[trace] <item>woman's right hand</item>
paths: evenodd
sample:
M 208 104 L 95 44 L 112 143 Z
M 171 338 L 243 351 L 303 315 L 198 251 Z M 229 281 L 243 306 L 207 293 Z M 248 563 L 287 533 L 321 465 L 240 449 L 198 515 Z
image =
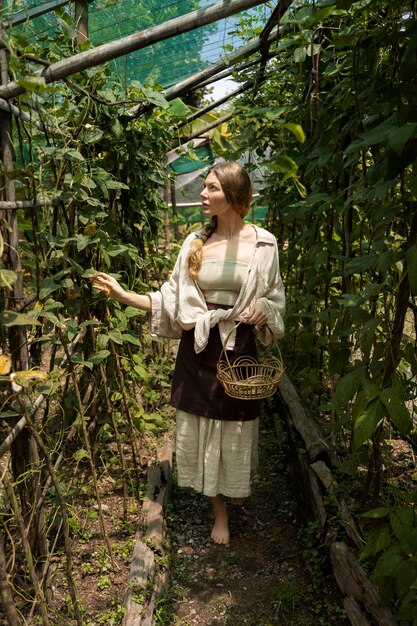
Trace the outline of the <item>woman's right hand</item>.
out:
M 98 272 L 95 276 L 92 277 L 92 287 L 102 292 L 109 297 L 117 301 L 121 301 L 126 298 L 127 293 L 124 288 L 120 285 L 116 279 L 111 276 L 107 274 L 102 272 Z

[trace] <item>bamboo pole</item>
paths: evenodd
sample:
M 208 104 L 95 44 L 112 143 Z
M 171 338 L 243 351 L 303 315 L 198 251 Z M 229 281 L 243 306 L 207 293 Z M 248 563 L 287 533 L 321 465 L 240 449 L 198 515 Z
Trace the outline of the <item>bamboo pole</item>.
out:
M 13 596 L 13 586 L 10 582 L 10 578 L 7 571 L 6 557 L 2 532 L 0 530 L 0 598 L 1 596 L 5 616 L 9 625 L 10 626 L 21 626 L 22 624 L 15 606 Z
M 0 211 L 3 210 L 9 211 L 23 209 L 29 209 L 46 206 L 51 206 L 57 203 L 57 202 L 50 199 L 41 200 L 40 198 L 35 200 L 28 200 L 4 201 L 0 201 Z
M 77 33 L 77 44 L 80 45 L 88 40 L 89 33 L 88 28 L 88 0 L 75 0 L 75 29 Z
M 111 60 L 169 38 L 212 23 L 230 16 L 236 13 L 264 4 L 264 0 L 225 0 L 205 9 L 200 9 L 189 13 L 184 16 L 178 17 L 148 29 L 99 46 L 93 49 L 82 52 L 52 64 L 48 68 L 44 68 L 39 75 L 43 76 L 47 84 L 56 81 L 60 80 L 89 68 L 105 63 Z M 0 87 L 0 97 L 7 99 L 20 95 L 26 91 L 17 81 L 12 81 L 7 85 Z
M 5 472 L 2 480 L 20 535 L 22 547 L 25 556 L 28 573 L 31 579 L 35 595 L 36 601 L 39 607 L 43 626 L 50 626 L 46 601 L 43 591 L 39 583 L 39 579 L 36 572 L 32 550 L 28 539 L 28 535 L 23 516 L 18 504 L 14 489 Z

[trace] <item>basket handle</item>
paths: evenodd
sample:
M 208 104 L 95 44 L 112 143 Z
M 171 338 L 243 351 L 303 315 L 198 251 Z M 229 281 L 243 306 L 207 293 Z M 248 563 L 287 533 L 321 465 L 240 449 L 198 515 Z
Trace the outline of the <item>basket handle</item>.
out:
M 242 319 L 243 320 L 238 321 L 235 325 L 229 332 L 226 337 L 224 345 L 222 341 L 222 350 L 220 354 L 219 359 L 220 361 L 224 353 L 226 361 L 229 367 L 231 367 L 231 364 L 229 359 L 227 355 L 227 351 L 225 347 L 226 346 L 230 336 L 232 332 L 236 332 L 239 325 L 246 322 Z M 267 323 L 265 326 L 268 328 L 271 333 L 272 335 L 272 332 Z M 271 342 L 271 343 L 268 348 L 269 349 L 270 349 L 270 345 L 275 342 Z M 281 354 L 279 348 L 278 349 L 278 350 L 281 356 Z
M 224 342 L 224 344 L 222 341 L 222 350 L 219 357 L 219 362 L 224 354 L 224 356 L 229 367 L 230 369 L 231 365 L 228 355 L 227 357 L 227 351 L 225 347 L 226 346 L 230 336 L 232 332 L 236 332 L 240 324 L 243 323 L 243 320 L 239 320 L 235 325 L 228 333 Z

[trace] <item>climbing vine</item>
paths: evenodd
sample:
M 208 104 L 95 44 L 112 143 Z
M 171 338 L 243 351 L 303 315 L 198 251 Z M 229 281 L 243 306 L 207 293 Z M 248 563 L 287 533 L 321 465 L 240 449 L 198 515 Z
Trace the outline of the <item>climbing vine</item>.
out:
M 298 382 L 302 396 L 316 409 L 346 461 L 341 468 L 341 475 L 360 478 L 360 495 L 353 506 L 363 511 L 382 500 L 388 504 L 393 496 L 384 467 L 388 463 L 391 449 L 388 440 L 402 437 L 415 450 L 417 375 L 416 345 L 417 245 L 416 160 L 417 156 L 416 29 L 414 6 L 405 2 L 395 6 L 389 2 L 347 1 L 312 3 L 296 2 L 282 27 L 289 30 L 279 38 L 277 58 L 269 62 L 263 85 L 239 101 L 235 124 L 242 151 L 246 145 L 255 145 L 256 163 L 265 173 L 264 196 L 270 207 L 270 223 L 280 241 L 283 276 L 288 298 L 286 349 L 293 355 L 292 375 Z M 364 555 L 375 566 L 374 573 L 386 598 L 397 598 L 400 618 L 408 620 L 415 609 L 415 583 L 417 579 L 414 505 L 417 496 L 410 483 L 403 510 L 391 514 L 391 525 L 379 525 L 380 543 L 372 535 Z M 410 531 L 413 538 L 406 558 L 397 545 L 404 547 L 403 534 Z M 383 521 L 389 514 L 385 508 L 374 516 Z

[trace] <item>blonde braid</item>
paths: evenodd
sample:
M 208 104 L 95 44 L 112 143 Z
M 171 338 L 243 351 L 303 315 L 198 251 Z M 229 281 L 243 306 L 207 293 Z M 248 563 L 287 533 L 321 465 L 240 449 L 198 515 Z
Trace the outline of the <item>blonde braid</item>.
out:
M 199 272 L 201 267 L 202 257 L 202 248 L 205 242 L 210 238 L 217 226 L 217 216 L 213 216 L 210 222 L 206 224 L 199 236 L 192 242 L 188 256 L 188 260 L 189 274 L 194 281 L 198 281 Z

